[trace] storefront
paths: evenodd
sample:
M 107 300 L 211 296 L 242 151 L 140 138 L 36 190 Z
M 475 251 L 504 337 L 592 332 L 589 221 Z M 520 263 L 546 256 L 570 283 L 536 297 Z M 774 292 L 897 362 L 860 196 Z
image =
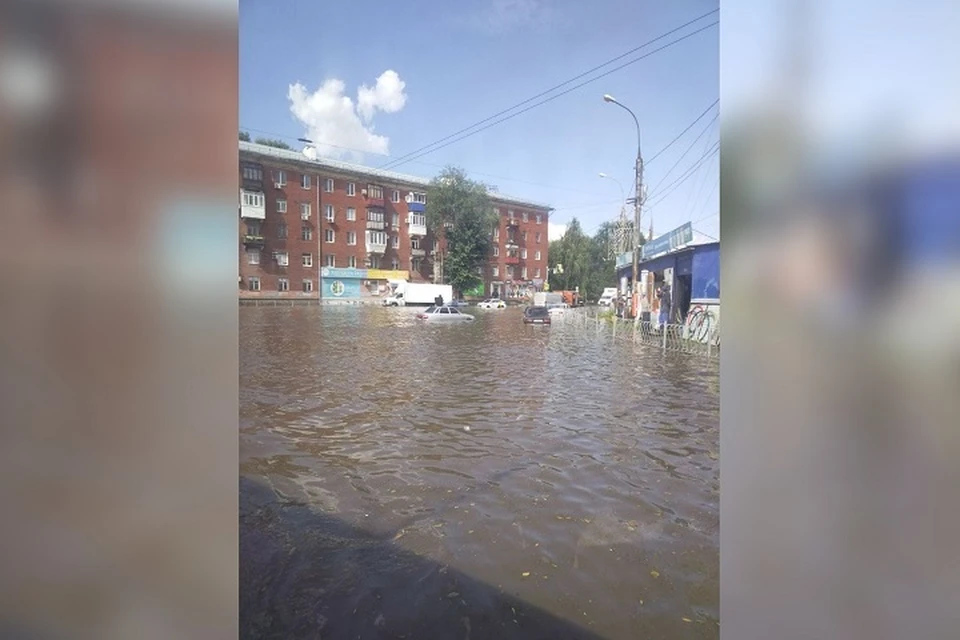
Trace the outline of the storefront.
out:
M 341 301 L 353 304 L 379 302 L 380 298 L 390 295 L 391 289 L 388 281 L 407 280 L 409 275 L 407 271 L 322 267 L 321 272 L 321 299 L 327 301 Z
M 714 317 L 719 318 L 720 294 L 720 242 L 711 242 L 682 248 L 639 263 L 641 311 L 649 310 L 655 319 L 659 310 L 659 302 L 656 295 L 657 290 L 665 283 L 670 285 L 672 302 L 671 323 L 683 323 L 691 309 L 698 307 L 709 309 Z M 632 265 L 623 265 L 618 270 L 618 276 L 632 286 Z

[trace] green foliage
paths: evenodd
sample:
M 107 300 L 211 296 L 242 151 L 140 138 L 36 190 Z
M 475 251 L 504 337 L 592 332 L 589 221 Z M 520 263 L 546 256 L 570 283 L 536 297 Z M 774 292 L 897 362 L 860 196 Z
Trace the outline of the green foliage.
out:
M 256 138 L 255 143 L 280 149 L 290 150 L 292 148 L 288 144 L 280 140 L 275 139 L 263 138 Z
M 426 211 L 427 224 L 446 240 L 446 251 L 443 262 L 444 280 L 460 292 L 475 288 L 482 280 L 477 270 L 484 265 L 492 247 L 492 232 L 498 221 L 484 184 L 470 180 L 462 169 L 455 167 L 447 167 L 431 183 L 428 192 Z
M 605 287 L 616 286 L 617 282 L 615 265 L 614 244 L 615 238 L 614 223 L 608 222 L 601 225 L 593 237 L 585 235 L 578 220 L 574 218 L 569 224 L 563 237 L 550 243 L 549 250 L 550 284 L 552 290 L 573 290 L 579 287 L 582 296 L 589 300 L 597 300 Z M 557 273 L 556 265 L 562 265 L 563 273 Z M 645 241 L 641 234 L 641 244 Z
M 250 142 L 251 140 L 249 133 L 245 131 L 240 131 L 239 134 L 239 140 L 242 141 L 246 142 Z

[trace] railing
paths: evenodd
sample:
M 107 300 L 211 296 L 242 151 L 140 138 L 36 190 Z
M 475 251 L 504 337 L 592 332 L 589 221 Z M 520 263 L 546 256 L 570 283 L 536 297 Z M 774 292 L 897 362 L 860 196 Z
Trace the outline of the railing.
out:
M 372 220 L 366 220 L 366 229 L 375 230 L 385 230 L 385 222 L 381 220 L 382 221 Z
M 249 245 L 264 245 L 264 237 L 261 235 L 249 234 L 245 234 L 243 240 L 244 244 Z
M 366 201 L 366 206 L 374 208 L 381 208 L 381 209 L 385 207 L 385 199 L 382 197 L 368 197 Z
M 519 219 L 515 218 L 508 218 L 506 224 L 507 227 L 519 227 Z
M 505 257 L 505 263 L 509 265 L 514 265 L 519 264 L 520 260 L 520 256 L 511 256 L 509 255 Z
M 423 224 L 412 222 L 408 222 L 408 232 L 410 236 L 425 236 L 427 232 L 425 223 Z
M 411 256 L 418 257 L 423 257 L 427 254 L 426 253 L 425 249 L 421 248 L 411 248 Z
M 597 332 L 606 331 L 611 332 L 613 339 L 630 339 L 634 342 L 657 348 L 665 352 L 675 352 L 718 358 L 720 350 L 720 336 L 719 323 L 715 322 L 707 328 L 695 318 L 692 323 L 689 317 L 687 323 L 661 325 L 654 321 L 619 319 L 612 310 L 596 313 L 590 312 L 578 314 L 579 318 L 573 321 L 594 326 Z
M 366 245 L 367 252 L 374 254 L 385 254 L 387 245 L 386 243 L 382 244 L 372 243 L 368 242 Z

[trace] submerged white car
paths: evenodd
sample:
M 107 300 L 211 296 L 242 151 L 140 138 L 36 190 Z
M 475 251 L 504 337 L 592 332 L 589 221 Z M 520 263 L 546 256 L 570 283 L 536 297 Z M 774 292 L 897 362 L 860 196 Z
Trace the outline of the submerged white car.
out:
M 441 306 L 430 306 L 422 312 L 417 314 L 418 319 L 429 322 L 467 322 L 475 320 L 474 316 L 461 312 L 458 308 L 446 305 Z
M 496 298 L 492 298 L 479 303 L 478 303 L 477 307 L 483 309 L 501 309 L 506 308 L 506 304 L 503 300 Z

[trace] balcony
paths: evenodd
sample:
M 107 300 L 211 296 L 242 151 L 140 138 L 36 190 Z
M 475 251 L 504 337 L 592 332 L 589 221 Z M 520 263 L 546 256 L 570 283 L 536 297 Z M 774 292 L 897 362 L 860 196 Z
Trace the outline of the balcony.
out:
M 414 257 L 423 257 L 427 254 L 426 253 L 425 249 L 421 248 L 411 248 L 411 256 Z
M 509 228 L 518 228 L 519 226 L 519 219 L 515 218 L 508 218 L 506 222 L 506 226 Z
M 366 249 L 368 254 L 374 254 L 381 255 L 385 254 L 387 246 L 385 242 L 381 244 L 379 243 L 367 241 L 366 245 Z
M 385 222 L 381 220 L 366 220 L 366 229 L 371 230 L 377 230 L 381 231 L 385 229 Z
M 425 236 L 427 232 L 425 218 L 424 216 L 411 216 L 408 220 L 408 233 L 411 237 L 420 236 Z
M 249 219 L 265 220 L 265 200 L 263 192 L 241 190 L 240 195 L 240 217 Z
M 520 261 L 520 257 L 517 255 L 509 255 L 505 257 L 505 263 L 509 265 L 517 265 Z
M 246 234 L 243 238 L 243 244 L 246 246 L 257 246 L 261 247 L 264 246 L 264 237 L 261 235 L 250 234 Z
M 370 208 L 377 208 L 381 209 L 385 208 L 385 202 L 384 198 L 380 197 L 368 197 L 366 200 L 366 206 Z

